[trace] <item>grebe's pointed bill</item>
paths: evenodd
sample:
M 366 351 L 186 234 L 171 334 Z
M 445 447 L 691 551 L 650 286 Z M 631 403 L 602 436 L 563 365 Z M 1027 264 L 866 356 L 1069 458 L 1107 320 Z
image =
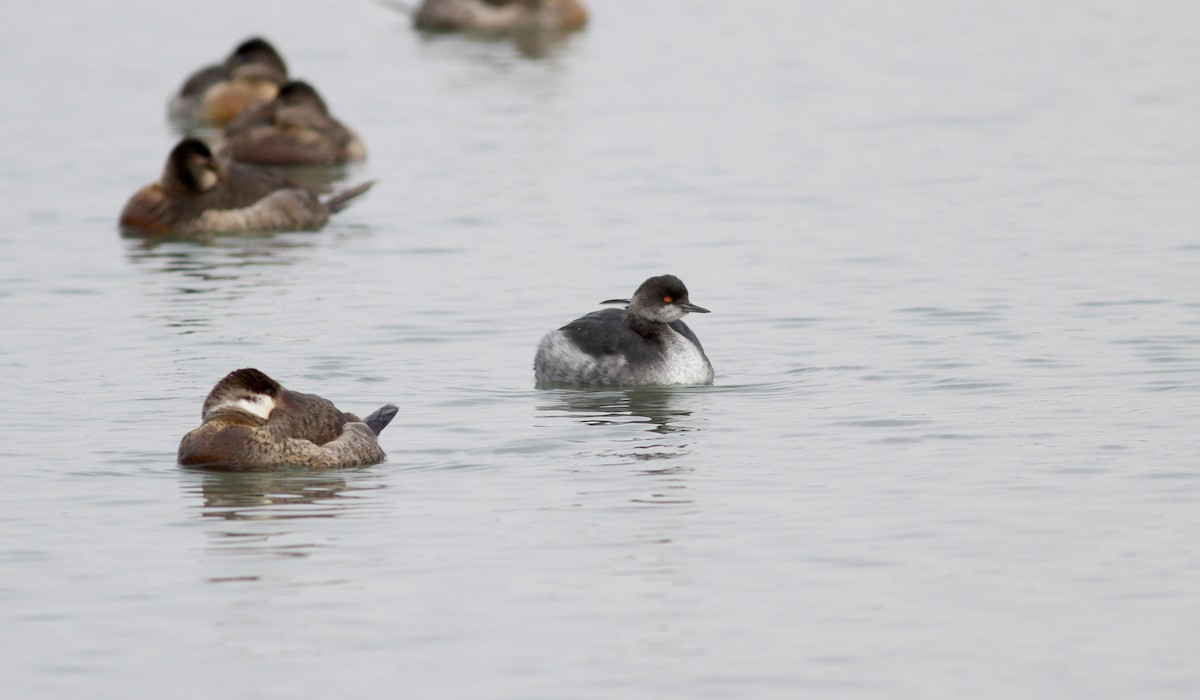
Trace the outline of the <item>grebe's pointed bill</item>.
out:
M 601 305 L 606 305 L 615 304 L 624 305 L 628 306 L 632 301 L 629 299 L 609 299 L 598 303 Z
M 686 311 L 696 313 L 710 313 L 710 310 L 693 304 L 689 302 L 679 302 L 677 305 Z

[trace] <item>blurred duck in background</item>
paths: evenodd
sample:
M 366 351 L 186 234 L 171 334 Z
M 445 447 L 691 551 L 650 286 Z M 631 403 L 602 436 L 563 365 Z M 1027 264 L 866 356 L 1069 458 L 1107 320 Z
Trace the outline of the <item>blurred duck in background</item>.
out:
M 365 147 L 357 135 L 331 115 L 325 102 L 312 86 L 302 81 L 292 81 L 283 85 L 274 99 L 267 104 L 245 111 L 230 123 L 217 150 L 219 154 L 240 162 L 264 165 L 328 165 L 365 160 Z
M 188 78 L 169 104 L 168 110 L 171 118 L 175 119 L 222 125 L 227 123 L 245 109 L 261 105 L 273 99 L 288 77 L 287 67 L 282 57 L 268 41 L 258 36 L 242 42 L 222 63 L 201 68 Z
M 578 30 L 586 25 L 588 17 L 586 10 L 577 0 L 425 0 L 414 13 L 414 24 L 419 29 L 434 31 L 462 31 L 487 33 L 521 31 L 553 31 L 562 32 Z
M 372 186 L 374 182 L 367 182 L 334 195 L 322 202 L 312 189 L 292 184 L 283 177 L 264 169 L 217 159 L 203 142 L 193 138 L 185 138 L 174 147 L 168 158 L 159 181 L 143 187 L 131 197 L 121 213 L 119 223 L 125 231 L 155 234 L 187 234 L 246 231 L 319 230 L 328 220 L 331 214 L 339 211 Z

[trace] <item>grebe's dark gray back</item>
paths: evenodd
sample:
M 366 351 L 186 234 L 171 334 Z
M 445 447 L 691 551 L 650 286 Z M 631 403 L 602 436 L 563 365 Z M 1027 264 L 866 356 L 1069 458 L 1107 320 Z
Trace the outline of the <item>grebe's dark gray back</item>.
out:
M 534 363 L 535 378 L 539 386 L 563 384 L 622 386 L 711 384 L 714 377 L 712 367 L 697 337 L 681 319 L 689 312 L 708 313 L 707 309 L 691 304 L 686 287 L 680 279 L 671 274 L 648 278 L 629 300 L 617 299 L 600 302 L 627 304 L 627 309 L 608 309 L 590 313 L 544 336 L 539 343 Z

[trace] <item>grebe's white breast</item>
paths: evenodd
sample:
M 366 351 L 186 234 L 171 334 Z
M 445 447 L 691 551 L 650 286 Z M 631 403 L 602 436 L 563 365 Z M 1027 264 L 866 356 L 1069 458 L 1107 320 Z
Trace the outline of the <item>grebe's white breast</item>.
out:
M 649 372 L 656 377 L 649 383 L 660 384 L 709 384 L 713 383 L 714 373 L 710 362 L 697 344 L 672 329 L 662 335 L 664 349 L 661 364 L 657 369 Z

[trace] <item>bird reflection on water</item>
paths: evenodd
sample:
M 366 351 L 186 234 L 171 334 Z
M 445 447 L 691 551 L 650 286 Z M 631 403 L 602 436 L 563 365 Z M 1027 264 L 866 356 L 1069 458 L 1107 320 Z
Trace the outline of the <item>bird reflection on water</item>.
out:
M 458 56 L 466 55 L 471 56 L 487 52 L 490 58 L 495 59 L 497 54 L 490 47 L 508 44 L 515 48 L 518 54 L 525 59 L 551 59 L 558 55 L 575 36 L 570 33 L 548 30 L 527 29 L 519 31 L 487 34 L 473 33 L 438 33 L 422 32 L 421 37 L 425 44 L 433 46 L 449 55 Z
M 356 483 L 344 472 L 337 473 L 300 471 L 292 472 L 238 472 L 185 469 L 183 473 L 197 476 L 200 480 L 198 488 L 194 482 L 186 487 L 190 492 L 202 495 L 201 516 L 236 521 L 284 520 L 306 518 L 332 518 L 352 508 L 358 499 L 357 492 L 371 490 L 380 486 L 366 483 Z
M 617 448 L 603 450 L 599 456 L 620 458 L 622 464 L 631 459 L 640 464 L 651 461 L 676 459 L 688 455 L 695 439 L 703 430 L 698 424 L 702 421 L 696 417 L 696 409 L 705 396 L 705 389 L 670 387 L 645 387 L 620 390 L 594 390 L 566 389 L 549 391 L 549 401 L 538 405 L 538 418 L 549 419 L 566 418 L 572 422 L 593 426 L 641 428 L 632 434 L 622 432 Z M 654 469 L 640 468 L 641 472 L 649 474 L 677 473 L 689 469 L 681 465 L 657 465 Z M 611 435 L 596 436 L 611 446 Z
M 370 475 L 341 472 L 337 474 L 304 472 L 221 472 L 182 468 L 184 490 L 190 496 L 200 496 L 201 502 L 197 506 L 201 519 L 213 519 L 221 524 L 208 528 L 209 544 L 217 551 L 240 554 L 262 554 L 286 558 L 304 558 L 324 546 L 324 542 L 311 540 L 312 531 L 294 526 L 295 521 L 309 519 L 331 519 L 359 508 L 366 500 L 360 493 L 382 488 Z M 213 578 L 213 582 L 256 579 L 256 575 Z
M 642 423 L 652 426 L 646 430 L 661 433 L 686 432 L 697 430 L 695 426 L 683 424 L 679 421 L 692 415 L 693 411 L 687 406 L 683 395 L 688 391 L 669 387 L 640 387 L 635 389 L 618 390 L 606 389 L 602 390 L 580 389 L 553 391 L 553 402 L 539 406 L 539 411 L 550 412 L 562 412 L 581 423 L 592 425 L 634 424 Z M 541 416 L 548 417 L 556 413 Z
M 184 333 L 194 332 L 198 328 L 212 325 L 212 314 L 232 308 L 239 301 L 259 293 L 272 268 L 289 266 L 308 256 L 316 245 L 315 233 L 216 234 L 204 236 L 151 236 L 122 233 L 127 243 L 126 252 L 132 266 L 148 273 L 142 283 L 148 287 L 144 296 L 167 298 L 165 325 Z

